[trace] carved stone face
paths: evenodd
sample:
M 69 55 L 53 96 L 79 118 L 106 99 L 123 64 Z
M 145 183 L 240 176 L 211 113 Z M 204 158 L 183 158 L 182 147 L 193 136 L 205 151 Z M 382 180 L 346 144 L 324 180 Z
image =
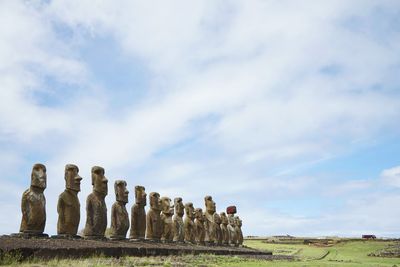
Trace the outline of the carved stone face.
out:
M 185 212 L 187 217 L 191 219 L 194 219 L 194 214 L 195 216 L 193 204 L 189 202 L 190 203 L 186 203 L 185 206 Z
M 206 196 L 205 199 L 205 204 L 207 213 L 212 214 L 214 214 L 216 210 L 216 205 L 214 201 L 213 201 L 211 196 Z
M 221 225 L 221 218 L 218 213 L 215 213 L 214 216 L 214 222 L 219 225 L 220 223 Z
M 105 196 L 108 194 L 108 181 L 104 174 L 105 173 L 104 168 L 97 166 L 96 166 L 92 168 L 92 180 L 93 190 L 102 195 Z
M 179 197 L 174 199 L 175 213 L 180 217 L 182 217 L 184 214 L 184 207 L 185 209 L 183 202 L 182 203 L 182 198 Z
M 150 208 L 153 210 L 157 211 L 161 211 L 161 202 L 159 193 L 155 192 L 151 192 L 149 196 L 150 202 Z
M 135 186 L 135 198 L 136 204 L 137 204 L 141 206 L 146 206 L 147 204 L 147 195 L 145 191 L 145 187 L 141 186 Z
M 129 192 L 126 187 L 127 185 L 126 181 L 122 180 L 116 180 L 114 186 L 116 196 L 116 200 L 123 203 L 128 203 L 128 198 Z
M 80 190 L 80 184 L 82 179 L 83 178 L 79 176 L 78 171 L 79 173 L 79 168 L 75 165 L 71 164 L 67 164 L 65 167 L 65 174 L 66 188 L 76 192 L 79 192 Z
M 194 212 L 195 216 L 196 219 L 200 221 L 204 221 L 204 216 L 203 212 L 201 208 L 196 208 Z
M 221 222 L 222 224 L 227 225 L 228 225 L 228 218 L 225 213 L 226 212 L 221 212 L 220 214 Z
M 173 215 L 174 213 L 174 207 L 175 206 L 171 205 L 172 200 L 170 198 L 166 197 L 162 197 L 161 200 L 162 206 L 162 210 L 163 214 L 169 215 Z
M 38 163 L 33 166 L 31 176 L 31 186 L 34 187 L 39 188 L 44 190 L 46 188 L 47 184 L 47 180 L 46 167 L 42 164 Z

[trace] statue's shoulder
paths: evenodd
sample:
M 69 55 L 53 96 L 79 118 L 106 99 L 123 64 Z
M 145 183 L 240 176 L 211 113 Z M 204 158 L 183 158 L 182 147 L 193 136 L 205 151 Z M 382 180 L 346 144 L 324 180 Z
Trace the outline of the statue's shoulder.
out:
M 93 192 L 91 193 L 87 196 L 87 201 L 95 201 L 96 199 L 96 197 L 94 193 Z
M 30 193 L 30 189 L 28 189 L 24 191 L 22 195 L 23 199 L 24 198 L 28 197 Z

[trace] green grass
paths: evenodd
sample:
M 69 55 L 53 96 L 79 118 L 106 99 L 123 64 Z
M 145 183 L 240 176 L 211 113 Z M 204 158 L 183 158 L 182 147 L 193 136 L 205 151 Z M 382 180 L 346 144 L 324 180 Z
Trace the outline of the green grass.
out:
M 347 267 L 354 266 L 364 266 L 368 267 L 373 266 L 396 266 L 400 267 L 400 258 L 384 258 L 367 256 L 369 253 L 381 250 L 394 242 L 360 241 L 341 242 L 331 247 L 318 247 L 310 245 L 298 244 L 276 244 L 264 243 L 258 240 L 247 240 L 244 245 L 258 249 L 272 251 L 276 255 L 289 255 L 297 257 L 295 261 L 287 261 L 283 260 L 275 261 L 268 261 L 243 258 L 236 256 L 193 255 L 162 257 L 123 257 L 119 259 L 102 257 L 73 260 L 50 260 L 48 261 L 36 260 L 19 263 L 18 257 L 5 257 L 0 263 L 0 265 L 8 265 L 32 267 L 43 266 L 65 266 L 78 267 L 89 266 L 93 267 L 108 266 L 198 266 L 206 267 L 221 266 L 247 266 L 252 267 L 279 266 L 343 266 Z

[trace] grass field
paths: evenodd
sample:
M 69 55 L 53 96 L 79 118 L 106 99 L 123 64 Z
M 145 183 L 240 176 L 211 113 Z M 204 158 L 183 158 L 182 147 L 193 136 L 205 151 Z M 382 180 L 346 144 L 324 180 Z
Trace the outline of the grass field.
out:
M 263 250 L 272 250 L 275 255 L 289 255 L 296 256 L 296 260 L 292 261 L 271 261 L 243 258 L 236 256 L 195 255 L 163 257 L 125 257 L 120 259 L 100 257 L 77 260 L 58 260 L 42 261 L 36 260 L 21 263 L 13 258 L 4 258 L 1 265 L 36 266 L 70 266 L 74 267 L 89 266 L 194 266 L 247 266 L 251 267 L 260 266 L 351 266 L 396 266 L 400 267 L 400 258 L 384 258 L 367 256 L 369 253 L 378 251 L 386 247 L 394 242 L 370 241 L 357 241 L 341 242 L 335 245 L 328 247 L 319 247 L 310 245 L 298 244 L 276 244 L 264 243 L 259 240 L 249 240 L 245 242 L 247 246 Z

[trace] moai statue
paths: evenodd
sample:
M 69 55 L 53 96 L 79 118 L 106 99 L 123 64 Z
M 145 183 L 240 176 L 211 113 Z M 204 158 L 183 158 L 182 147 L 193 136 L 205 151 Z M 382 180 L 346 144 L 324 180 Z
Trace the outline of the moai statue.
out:
M 58 237 L 79 238 L 77 235 L 80 219 L 80 203 L 78 197 L 78 192 L 80 192 L 80 185 L 82 178 L 79 174 L 79 169 L 76 165 L 70 164 L 65 165 L 65 174 L 64 176 L 66 189 L 60 195 L 58 201 L 57 208 L 58 216 L 57 231 Z
M 205 216 L 205 227 L 206 235 L 205 240 L 208 244 L 212 245 L 215 243 L 216 239 L 216 225 L 214 221 L 214 214 L 216 211 L 216 205 L 211 196 L 207 196 L 203 199 L 205 200 L 205 204 L 206 210 L 204 214 Z
M 229 234 L 227 226 L 228 226 L 228 218 L 225 213 L 226 212 L 221 212 L 220 215 L 221 221 L 220 228 L 221 226 L 222 240 L 222 244 L 224 245 L 228 245 L 229 243 Z
M 235 216 L 235 228 L 237 239 L 237 243 L 239 246 L 243 246 L 243 234 L 241 229 L 242 225 L 242 220 L 238 217 L 240 216 Z
M 30 188 L 25 191 L 22 196 L 21 207 L 22 215 L 22 219 L 20 227 L 20 233 L 25 235 L 32 236 L 42 236 L 44 237 L 48 235 L 42 233 L 45 227 L 46 219 L 46 201 L 45 197 L 43 193 L 46 188 L 47 177 L 45 165 L 38 163 L 33 166 L 31 176 L 31 183 Z
M 126 209 L 126 205 L 128 202 L 128 198 L 129 192 L 126 187 L 127 185 L 126 181 L 122 180 L 116 180 L 114 186 L 116 198 L 116 202 L 113 204 L 111 214 L 111 225 L 110 238 L 114 240 L 122 240 L 126 239 L 126 235 L 129 228 L 129 217 Z
M 202 245 L 206 244 L 205 243 L 205 225 L 204 227 L 205 221 L 205 216 L 201 208 L 196 208 L 194 214 L 195 212 L 195 219 L 194 226 L 196 239 L 196 243 Z
M 227 206 L 228 222 L 228 227 L 227 225 L 229 236 L 229 244 L 235 246 L 237 245 L 237 236 L 235 228 L 236 224 L 235 220 L 234 215 L 236 212 L 236 207 L 234 206 L 229 206 L 228 208 Z
M 135 204 L 132 206 L 131 211 L 131 220 L 130 239 L 133 240 L 143 240 L 145 239 L 146 227 L 146 216 L 145 207 L 147 203 L 147 195 L 145 192 L 145 187 L 141 186 L 135 186 Z
M 179 197 L 174 199 L 175 214 L 173 218 L 174 228 L 174 236 L 173 241 L 176 242 L 183 242 L 184 240 L 184 225 L 183 221 L 184 209 L 185 208 L 182 201 L 182 198 Z
M 172 217 L 174 214 L 174 207 L 171 203 L 171 199 L 167 197 L 163 197 L 161 198 L 162 208 L 161 219 L 163 227 L 162 232 L 161 241 L 166 242 L 171 242 L 173 241 L 174 233 L 174 226 Z
M 195 241 L 195 237 L 194 218 L 195 214 L 194 213 L 194 209 L 193 204 L 189 202 L 185 204 L 185 211 L 186 215 L 184 221 L 184 241 L 187 243 L 194 243 Z
M 93 192 L 88 195 L 86 203 L 86 212 L 87 216 L 86 223 L 84 231 L 84 238 L 89 239 L 104 239 L 104 237 L 107 225 L 107 209 L 105 201 L 105 198 L 108 193 L 108 181 L 104 174 L 105 174 L 104 168 L 97 166 L 93 166 L 91 172 L 91 176 L 93 188 Z
M 146 239 L 153 241 L 159 241 L 161 237 L 162 231 L 162 223 L 160 214 L 161 210 L 161 202 L 159 193 L 153 192 L 149 194 L 150 204 L 150 209 L 147 214 L 146 217 Z
M 222 233 L 221 226 L 220 226 L 222 221 L 220 215 L 217 213 L 214 214 L 214 219 L 216 230 L 216 241 L 217 245 L 222 245 Z

